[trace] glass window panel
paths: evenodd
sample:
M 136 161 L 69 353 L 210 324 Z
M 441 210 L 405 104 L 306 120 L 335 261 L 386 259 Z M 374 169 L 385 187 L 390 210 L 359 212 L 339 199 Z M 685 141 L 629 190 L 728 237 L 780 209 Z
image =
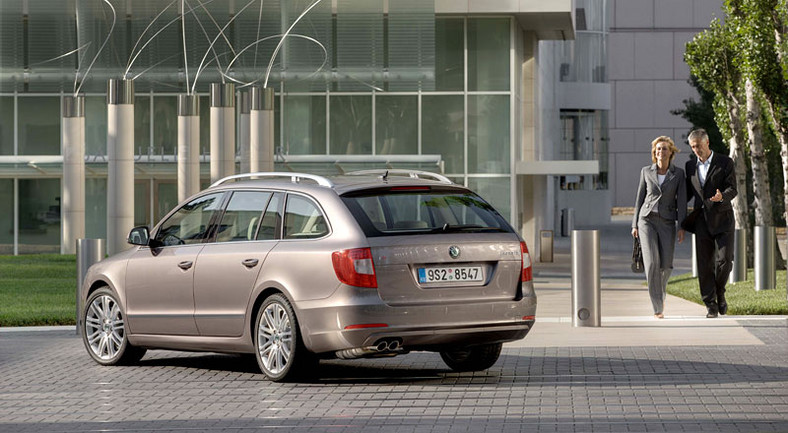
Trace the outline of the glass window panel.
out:
M 468 95 L 468 173 L 510 173 L 510 123 L 509 96 L 503 95 Z
M 285 140 L 283 149 L 286 154 L 296 155 L 313 154 L 326 154 L 326 96 L 285 96 L 284 101 L 285 116 L 284 121 Z
M 178 204 L 177 193 L 177 181 L 158 181 L 156 187 L 157 192 L 156 203 L 157 207 L 155 217 L 157 222 L 161 220 L 164 216 Z
M 60 98 L 56 96 L 38 97 L 26 96 L 18 98 L 19 146 L 18 154 L 23 155 L 60 155 L 60 130 L 61 126 Z
M 0 203 L 5 204 L 0 207 L 0 254 L 8 255 L 13 253 L 13 246 L 14 238 L 13 234 L 14 226 L 14 214 L 13 179 L 0 179 Z
M 509 90 L 510 80 L 510 34 L 508 18 L 476 18 L 468 20 L 468 91 L 504 91 Z
M 220 208 L 222 193 L 216 193 L 199 197 L 184 205 L 164 222 L 156 234 L 155 239 L 161 242 L 166 246 L 171 246 L 187 244 L 195 244 L 203 242 L 207 234 L 210 227 L 209 223 L 213 214 Z
M 283 193 L 276 193 L 269 202 L 262 220 L 257 236 L 257 240 L 273 240 L 278 238 L 281 228 L 282 220 L 280 210 Z
M 373 1 L 345 0 L 337 0 L 336 29 L 337 75 L 339 79 L 338 90 L 343 91 L 369 91 L 371 86 L 382 86 L 382 73 L 384 65 L 383 2 Z
M 234 192 L 219 225 L 216 238 L 216 242 L 224 242 L 247 241 L 255 239 L 257 231 L 263 211 L 272 193 L 260 192 L 252 192 L 242 191 L 240 192 Z
M 304 197 L 296 195 L 288 195 L 285 216 L 285 239 L 308 239 L 322 237 L 328 233 L 328 229 L 326 221 L 324 217 L 314 202 Z
M 173 96 L 156 96 L 154 99 L 154 133 L 153 137 L 154 141 L 153 145 L 155 154 L 159 154 L 162 152 L 169 155 L 175 155 L 177 150 L 177 97 Z
M 106 97 L 100 96 L 85 96 L 85 155 L 107 155 L 107 110 Z
M 422 154 L 440 154 L 444 163 L 445 173 L 465 174 L 464 161 L 464 101 L 462 95 L 422 96 Z
M 418 101 L 417 96 L 376 96 L 376 153 L 381 155 L 396 154 L 418 154 Z
M 149 215 L 150 205 L 149 201 L 150 195 L 150 181 L 146 179 L 144 180 L 136 181 L 134 185 L 134 226 L 148 225 L 150 228 Z
M 209 96 L 199 96 L 199 133 L 200 137 L 198 153 L 200 155 L 210 155 L 210 100 Z
M 59 179 L 19 179 L 19 253 L 23 254 L 42 253 L 60 253 L 60 239 L 61 221 L 60 200 L 61 192 Z
M 107 178 L 85 178 L 85 232 L 86 238 L 97 239 L 106 239 L 107 235 Z
M 463 35 L 464 29 L 464 20 L 460 18 L 438 18 L 435 22 L 435 89 L 439 91 L 462 91 L 464 87 L 463 83 L 464 77 L 464 39 Z
M 434 1 L 414 0 L 398 0 L 388 2 L 387 51 L 387 67 L 389 74 L 388 91 L 399 91 L 432 90 L 434 86 L 433 75 L 435 60 L 435 10 Z
M 330 101 L 330 154 L 371 154 L 371 96 L 364 95 L 362 96 L 331 96 Z
M 14 101 L 13 97 L 0 97 L 0 155 L 13 155 L 14 151 Z
M 476 178 L 472 177 L 468 179 L 468 187 L 475 192 L 491 205 L 511 224 L 510 213 L 511 209 L 510 194 L 510 177 L 492 178 Z
M 302 17 L 297 26 L 299 33 L 316 39 L 325 49 L 313 41 L 296 37 L 287 38 L 280 55 L 286 62 L 284 66 L 287 79 L 284 84 L 287 91 L 318 91 L 325 90 L 327 76 L 316 72 L 330 70 L 332 63 L 331 55 L 332 51 L 332 2 L 323 1 L 314 6 L 307 14 Z M 281 1 L 281 6 L 285 11 L 287 19 L 287 26 L 291 25 L 313 1 Z M 266 34 L 281 33 L 281 28 L 274 31 Z M 265 60 L 269 61 L 266 55 Z
M 147 154 L 149 150 L 151 137 L 150 130 L 151 115 L 150 98 L 149 96 L 135 96 L 134 111 L 134 116 L 135 120 L 134 131 L 135 150 L 141 149 L 143 154 Z

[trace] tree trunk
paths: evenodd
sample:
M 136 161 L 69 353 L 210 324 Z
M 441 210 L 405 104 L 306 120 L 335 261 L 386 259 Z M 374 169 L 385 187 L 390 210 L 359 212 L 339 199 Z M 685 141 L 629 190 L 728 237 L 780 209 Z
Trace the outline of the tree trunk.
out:
M 753 179 L 755 226 L 773 226 L 772 205 L 770 199 L 769 177 L 768 168 L 763 143 L 761 119 L 761 107 L 756 95 L 757 90 L 751 80 L 747 79 L 745 84 L 746 96 L 746 120 L 748 135 L 748 141 Z
M 788 114 L 781 113 L 779 110 L 788 111 L 785 107 L 779 106 L 775 109 L 773 101 L 767 94 L 766 96 L 768 112 L 771 118 L 775 131 L 776 135 L 781 146 L 780 156 L 781 155 L 783 178 L 783 189 L 785 209 L 783 216 L 788 220 L 788 195 Z
M 744 230 L 749 234 L 748 201 L 748 197 L 746 181 L 746 157 L 744 153 L 744 148 L 745 138 L 743 132 L 740 105 L 735 96 L 729 95 L 726 99 L 726 105 L 731 129 L 732 133 L 729 139 L 729 155 L 733 161 L 735 170 L 737 194 L 731 203 L 733 208 L 735 220 L 735 228 Z

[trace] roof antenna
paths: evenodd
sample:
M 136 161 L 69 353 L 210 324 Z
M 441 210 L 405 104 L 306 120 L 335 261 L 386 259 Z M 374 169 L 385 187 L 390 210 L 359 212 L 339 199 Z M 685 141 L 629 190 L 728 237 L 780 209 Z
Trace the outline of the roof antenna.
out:
M 387 177 L 389 172 L 390 171 L 386 170 L 384 175 L 382 176 L 382 180 L 387 181 Z

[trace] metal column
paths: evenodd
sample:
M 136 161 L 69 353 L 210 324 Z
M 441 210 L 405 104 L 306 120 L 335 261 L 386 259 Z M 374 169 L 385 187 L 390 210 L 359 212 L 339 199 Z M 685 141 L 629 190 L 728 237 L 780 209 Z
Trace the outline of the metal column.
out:
M 83 325 L 82 320 L 82 310 L 83 308 L 81 296 L 81 291 L 85 276 L 89 267 L 104 258 L 106 246 L 103 239 L 87 239 L 81 238 L 76 241 L 77 269 L 76 309 L 76 330 L 78 335 Z
M 128 247 L 126 240 L 129 231 L 134 225 L 134 155 L 133 151 L 134 137 L 134 83 L 130 80 L 109 79 L 107 99 L 108 107 L 107 138 L 108 168 L 107 207 L 107 251 L 110 255 L 120 252 Z
M 742 229 L 736 229 L 734 233 L 734 254 L 733 267 L 728 280 L 729 283 L 734 283 L 747 280 L 747 249 L 746 230 Z
M 600 268 L 600 246 L 598 230 L 572 230 L 571 235 L 571 289 L 572 323 L 574 327 L 601 327 L 601 291 Z
M 200 191 L 199 144 L 199 99 L 197 95 L 191 94 L 180 94 L 178 98 L 178 149 L 177 162 L 178 184 L 178 201 L 181 202 Z
M 210 89 L 210 164 L 211 182 L 235 174 L 235 86 L 231 83 L 212 83 Z
M 62 140 L 63 174 L 61 189 L 61 216 L 62 220 L 61 233 L 61 254 L 76 254 L 77 239 L 85 238 L 85 124 L 84 95 L 63 96 Z
M 274 170 L 274 92 L 272 88 L 260 88 L 252 87 L 251 92 L 250 131 L 250 172 L 265 172 Z

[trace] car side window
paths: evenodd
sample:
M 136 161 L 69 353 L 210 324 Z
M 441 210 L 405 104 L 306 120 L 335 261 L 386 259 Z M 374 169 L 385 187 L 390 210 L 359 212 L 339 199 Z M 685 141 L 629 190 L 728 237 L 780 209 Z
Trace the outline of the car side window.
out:
M 280 210 L 283 193 L 275 193 L 269 202 L 264 214 L 262 220 L 257 236 L 256 240 L 273 240 L 278 238 L 281 229 L 282 221 Z
M 221 221 L 218 227 L 216 238 L 216 242 L 225 242 L 246 241 L 255 240 L 263 211 L 271 196 L 271 192 L 239 191 L 233 192 L 233 194 L 226 208 Z
M 220 207 L 223 193 L 214 193 L 197 198 L 184 205 L 162 223 L 156 235 L 155 239 L 165 246 L 196 244 L 204 241 L 210 226 L 210 221 L 214 214 Z
M 290 194 L 287 198 L 285 214 L 285 239 L 306 239 L 322 237 L 328 233 L 328 226 L 325 218 L 317 206 L 314 202 L 302 196 Z

